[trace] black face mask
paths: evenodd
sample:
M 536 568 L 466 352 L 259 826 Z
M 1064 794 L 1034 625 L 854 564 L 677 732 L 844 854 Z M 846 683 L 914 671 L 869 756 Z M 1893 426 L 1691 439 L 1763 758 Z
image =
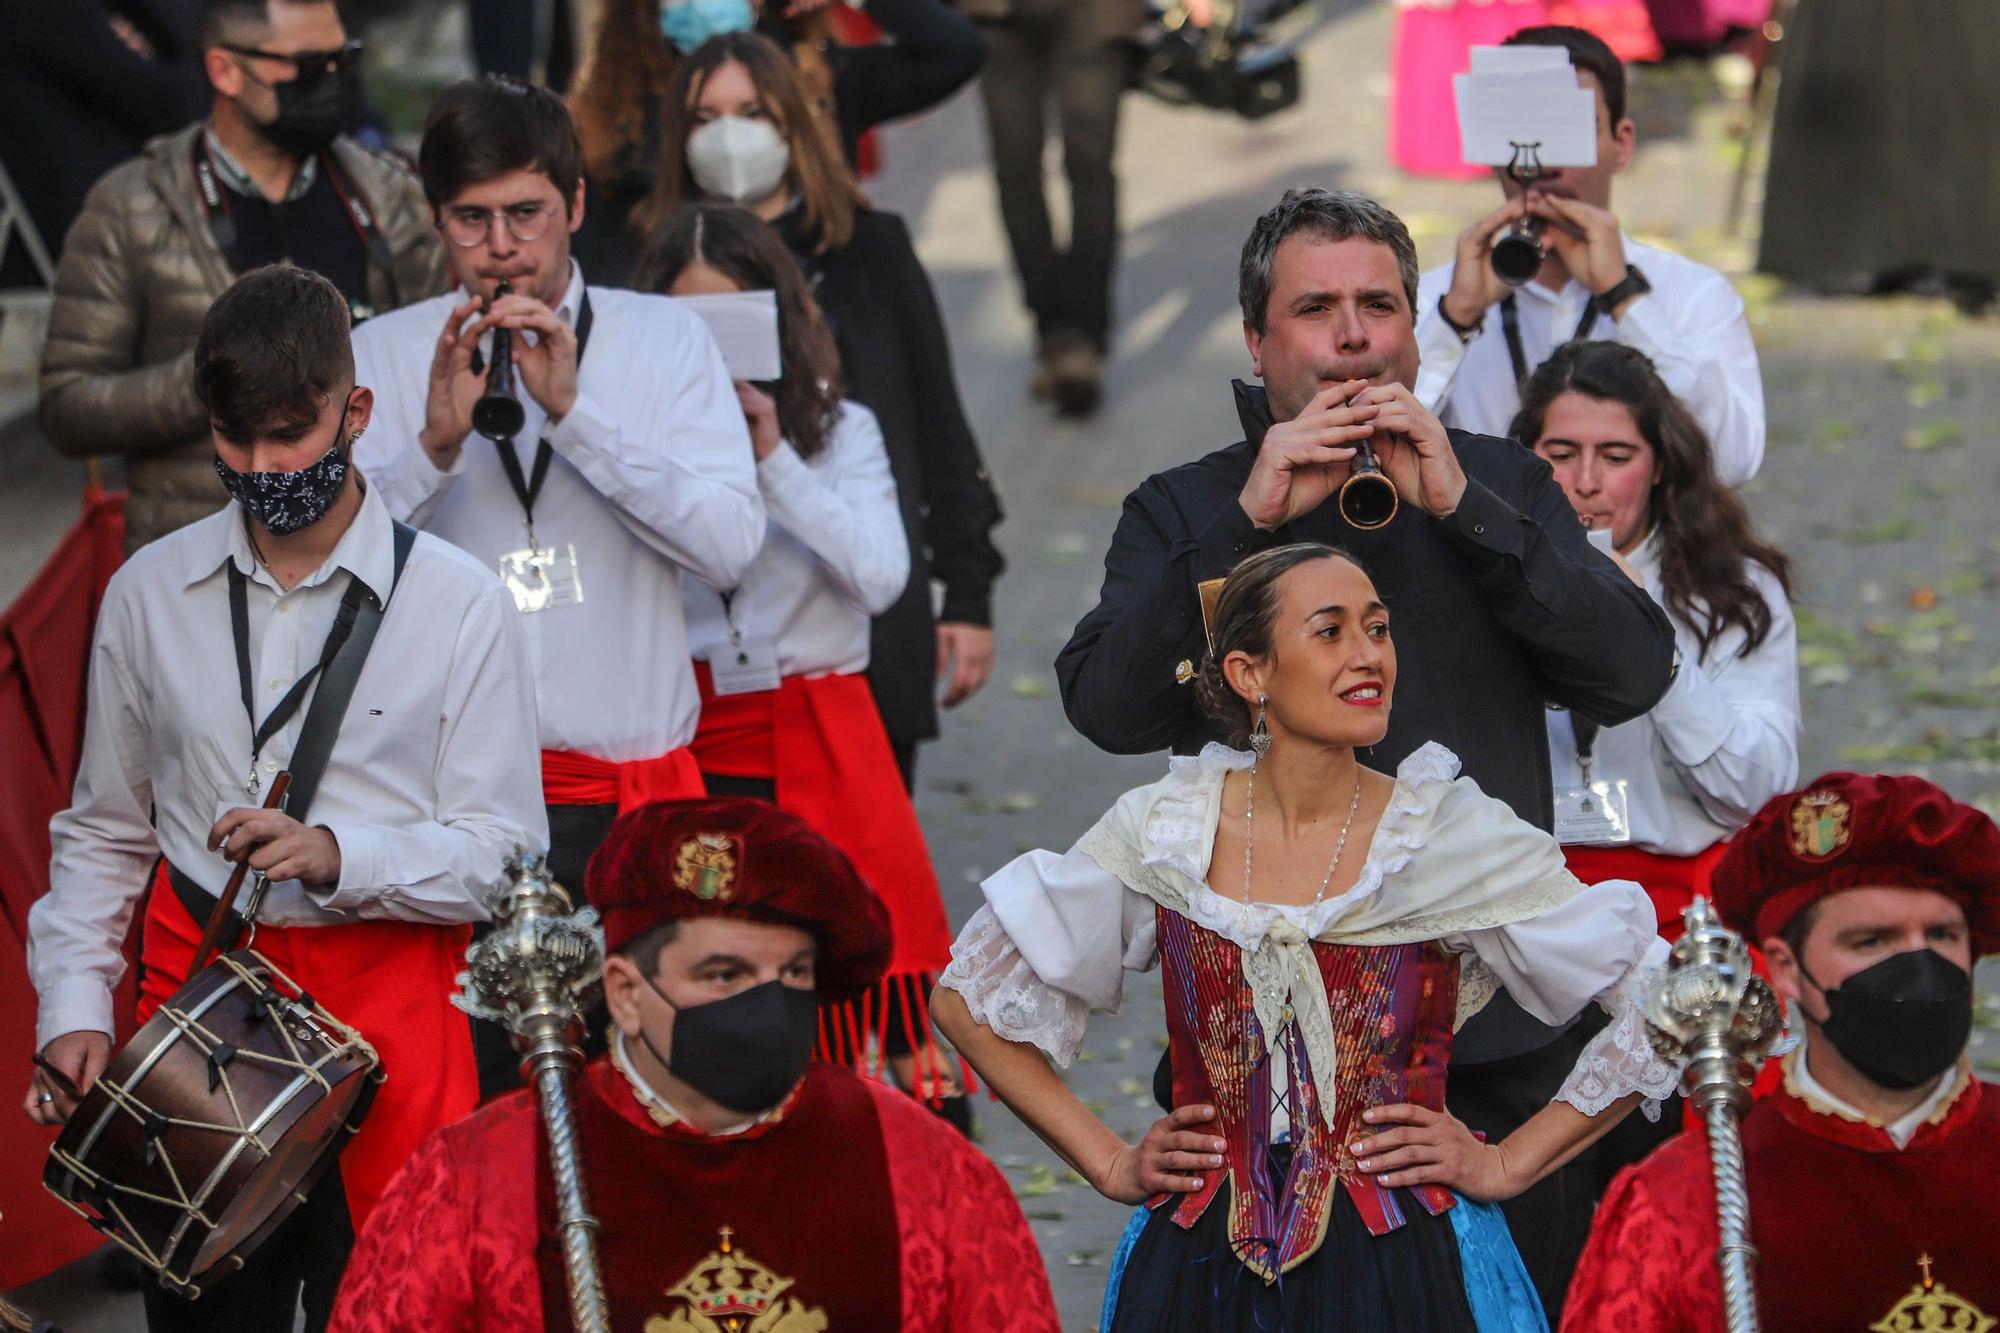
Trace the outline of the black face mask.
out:
M 1920 1086 L 1951 1068 L 1966 1048 L 1971 1030 L 1973 988 L 1970 974 L 1935 951 L 1927 948 L 1897 954 L 1848 977 L 1837 989 L 1823 989 L 1829 1015 L 1820 1026 L 1837 1051 L 1860 1073 L 1883 1088 L 1906 1091 Z
M 348 71 L 332 72 L 304 72 L 290 81 L 270 84 L 277 100 L 277 111 L 271 122 L 251 122 L 258 133 L 280 151 L 297 158 L 312 157 L 324 151 L 347 124 L 354 101 L 354 78 Z
M 649 1052 L 676 1078 L 723 1107 L 748 1114 L 765 1112 L 779 1104 L 803 1078 L 817 1038 L 817 993 L 772 980 L 720 1000 L 676 1008 L 671 1059 L 663 1057 L 641 1030 L 640 1037 Z M 647 984 L 669 1004 L 674 1004 L 647 978 Z

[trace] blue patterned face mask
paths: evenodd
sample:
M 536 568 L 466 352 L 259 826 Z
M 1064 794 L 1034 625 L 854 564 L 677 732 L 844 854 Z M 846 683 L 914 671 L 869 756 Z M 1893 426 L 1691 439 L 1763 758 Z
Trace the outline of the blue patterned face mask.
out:
M 749 29 L 755 23 L 749 0 L 665 0 L 660 11 L 661 30 L 670 43 L 684 54 L 690 53 L 706 41 L 715 36 Z
M 294 471 L 236 471 L 217 456 L 213 464 L 227 492 L 248 514 L 271 533 L 282 536 L 295 533 L 323 519 L 339 497 L 350 466 L 348 454 L 352 441 L 341 438 L 345 428 L 345 407 L 333 444 L 316 462 Z

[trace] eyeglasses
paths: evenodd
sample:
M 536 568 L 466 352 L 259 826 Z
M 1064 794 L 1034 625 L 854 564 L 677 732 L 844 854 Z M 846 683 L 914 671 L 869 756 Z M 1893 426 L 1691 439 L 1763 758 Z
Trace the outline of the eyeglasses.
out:
M 508 206 L 498 211 L 477 207 L 455 207 L 442 210 L 438 225 L 454 246 L 472 248 L 489 242 L 496 216 L 503 220 L 507 233 L 515 242 L 525 244 L 538 240 L 547 230 L 557 211 L 556 207 L 542 201 L 530 201 Z
M 355 68 L 365 50 L 365 42 L 354 38 L 335 50 L 294 53 L 280 53 L 229 44 L 219 44 L 222 49 L 240 57 L 282 62 L 293 66 L 300 93 L 306 92 L 325 78 L 343 76 Z

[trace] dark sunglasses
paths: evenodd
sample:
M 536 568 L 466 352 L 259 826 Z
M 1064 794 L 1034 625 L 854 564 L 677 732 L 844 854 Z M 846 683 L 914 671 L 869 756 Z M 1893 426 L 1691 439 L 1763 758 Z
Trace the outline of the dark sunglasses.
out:
M 357 65 L 365 49 L 365 43 L 359 39 L 354 39 L 333 50 L 283 54 L 250 47 L 222 44 L 220 48 L 241 57 L 283 62 L 293 66 L 302 92 L 326 78 L 344 75 Z

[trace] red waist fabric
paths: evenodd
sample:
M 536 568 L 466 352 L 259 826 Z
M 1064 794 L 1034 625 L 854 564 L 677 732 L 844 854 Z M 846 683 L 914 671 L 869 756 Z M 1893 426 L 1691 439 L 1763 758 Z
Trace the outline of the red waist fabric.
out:
M 692 750 L 683 746 L 653 759 L 623 762 L 610 761 L 573 751 L 543 750 L 541 756 L 545 804 L 552 805 L 588 805 L 617 803 L 621 813 L 655 801 L 703 798 L 707 793 Z
M 258 926 L 254 947 L 338 1019 L 358 1030 L 377 1051 L 385 1078 L 358 1133 L 340 1156 L 340 1175 L 357 1232 L 393 1176 L 429 1133 L 470 1113 L 478 1103 L 477 1077 L 467 1018 L 449 1004 L 472 928 L 391 921 L 358 921 L 352 924 L 306 927 Z M 140 957 L 143 970 L 136 1019 L 143 1024 L 184 982 L 202 931 L 172 889 L 163 860 L 148 896 Z
M 949 962 L 952 936 L 925 840 L 864 676 L 783 677 L 778 690 L 733 696 L 714 696 L 707 663 L 695 663 L 703 704 L 701 723 L 690 747 L 703 772 L 772 779 L 777 806 L 799 816 L 845 853 L 887 906 L 896 938 L 890 973 L 937 973 Z
M 1587 885 L 1610 879 L 1630 879 L 1640 884 L 1654 904 L 1661 936 L 1669 941 L 1678 940 L 1684 929 L 1681 914 L 1697 894 L 1710 895 L 1710 877 L 1729 844 L 1724 839 L 1692 857 L 1671 856 L 1626 846 L 1563 846 L 1563 851 L 1570 871 Z
M 1624 846 L 1565 846 L 1563 850 L 1571 873 L 1588 885 L 1610 879 L 1630 879 L 1640 884 L 1654 904 L 1661 938 L 1676 942 L 1685 931 L 1682 913 L 1696 895 L 1711 896 L 1711 874 L 1729 845 L 1724 839 L 1692 857 L 1675 857 Z M 1778 1060 L 1767 1060 L 1752 1085 L 1752 1098 L 1761 1099 L 1776 1091 L 1782 1080 Z M 1768 980 L 1770 976 L 1758 941 L 1750 940 L 1751 954 L 1755 971 Z M 1698 1123 L 1691 1104 L 1685 1112 L 1689 1127 Z

